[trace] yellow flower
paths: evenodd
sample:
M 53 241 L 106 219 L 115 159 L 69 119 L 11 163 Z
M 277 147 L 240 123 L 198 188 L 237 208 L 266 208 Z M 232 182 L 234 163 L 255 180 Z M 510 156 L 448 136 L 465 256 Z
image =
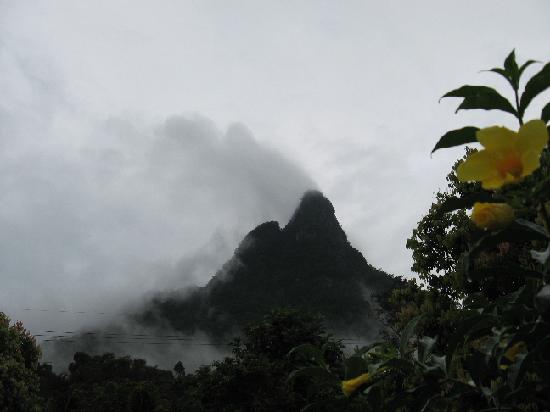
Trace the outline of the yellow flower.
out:
M 471 219 L 479 228 L 487 230 L 493 230 L 505 227 L 514 220 L 514 211 L 507 203 L 480 203 L 476 202 L 472 210 Z
M 485 149 L 471 154 L 457 169 L 457 176 L 460 181 L 481 181 L 484 189 L 496 189 L 505 184 L 519 181 L 524 177 L 529 175 L 539 167 L 540 156 L 548 140 L 548 133 L 545 123 L 541 120 L 532 120 L 521 126 L 518 133 L 503 127 L 494 126 L 480 130 L 476 133 L 477 139 Z
M 508 362 L 500 365 L 500 369 L 504 370 L 508 369 L 509 365 L 509 364 L 514 363 L 518 355 L 526 349 L 525 342 L 521 341 L 516 343 L 507 349 L 503 356 L 503 357 Z
M 344 381 L 343 380 L 341 384 L 342 390 L 345 396 L 349 396 L 354 392 L 361 386 L 368 382 L 370 378 L 368 373 L 365 373 L 353 379 Z

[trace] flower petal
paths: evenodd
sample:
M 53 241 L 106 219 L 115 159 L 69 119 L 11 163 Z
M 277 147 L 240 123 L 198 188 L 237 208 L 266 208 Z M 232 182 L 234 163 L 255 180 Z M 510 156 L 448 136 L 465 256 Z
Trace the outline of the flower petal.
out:
M 457 171 L 457 176 L 460 181 L 481 181 L 486 179 L 497 178 L 498 174 L 495 163 L 495 158 L 487 151 L 484 150 L 470 154 L 465 161 L 458 166 Z
M 545 123 L 541 120 L 531 120 L 520 127 L 518 134 L 519 134 L 519 139 L 517 144 L 518 150 L 523 152 L 531 150 L 537 151 L 540 154 L 548 142 L 548 132 Z
M 482 129 L 476 132 L 476 136 L 479 142 L 489 151 L 505 151 L 514 148 L 518 139 L 518 133 L 510 130 L 504 127 L 494 126 Z
M 528 176 L 534 171 L 539 168 L 540 164 L 540 151 L 530 150 L 522 153 L 522 162 L 523 166 L 522 177 Z

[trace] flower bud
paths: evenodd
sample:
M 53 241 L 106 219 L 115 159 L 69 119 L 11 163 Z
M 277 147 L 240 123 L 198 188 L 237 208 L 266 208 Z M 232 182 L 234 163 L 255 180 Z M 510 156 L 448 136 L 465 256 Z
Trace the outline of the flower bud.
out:
M 486 230 L 491 230 L 500 229 L 511 223 L 514 219 L 514 211 L 507 203 L 475 203 L 471 215 L 471 219 L 477 227 Z
M 369 374 L 365 373 L 353 379 L 344 381 L 343 380 L 341 384 L 342 390 L 345 396 L 349 396 L 354 392 L 361 386 L 367 383 L 370 379 Z

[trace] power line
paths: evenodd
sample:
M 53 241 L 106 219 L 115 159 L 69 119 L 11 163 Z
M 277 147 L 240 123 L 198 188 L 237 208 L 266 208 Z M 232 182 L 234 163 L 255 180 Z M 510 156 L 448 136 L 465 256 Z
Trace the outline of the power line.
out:
M 119 312 L 117 313 L 112 312 L 96 311 L 89 311 L 62 309 L 56 309 L 34 308 L 26 307 L 21 309 L 24 311 L 45 312 L 57 313 L 61 313 L 84 314 L 90 314 L 103 316 L 105 315 L 122 316 L 126 316 L 127 314 Z

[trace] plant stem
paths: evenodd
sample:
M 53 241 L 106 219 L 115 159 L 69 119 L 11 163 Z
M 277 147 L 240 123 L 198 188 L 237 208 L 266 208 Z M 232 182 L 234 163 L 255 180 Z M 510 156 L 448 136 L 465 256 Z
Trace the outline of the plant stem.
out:
M 520 128 L 523 124 L 523 120 L 521 115 L 520 114 L 519 102 L 518 87 L 514 87 L 515 101 L 516 105 L 517 117 L 519 122 Z

